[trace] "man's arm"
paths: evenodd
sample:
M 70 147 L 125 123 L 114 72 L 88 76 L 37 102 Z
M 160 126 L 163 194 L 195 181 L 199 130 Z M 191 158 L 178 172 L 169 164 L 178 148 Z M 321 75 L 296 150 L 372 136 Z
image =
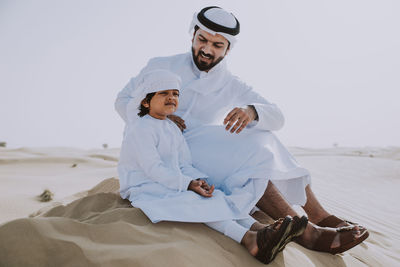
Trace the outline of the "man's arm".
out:
M 272 131 L 282 129 L 284 122 L 284 118 L 282 113 L 276 105 L 267 101 L 264 97 L 253 91 L 251 87 L 237 80 L 233 84 L 232 89 L 236 96 L 235 104 L 237 107 L 232 110 L 226 117 L 224 120 L 224 124 L 226 125 L 226 129 L 232 132 L 240 133 L 245 127 L 255 127 L 259 129 Z
M 132 77 L 128 83 L 118 94 L 114 105 L 116 110 L 121 117 L 125 122 L 126 123 L 128 122 L 127 113 L 127 106 L 132 97 L 130 96 L 135 87 L 135 83 L 136 77 Z
M 279 130 L 283 127 L 285 120 L 283 114 L 279 108 L 276 104 L 270 103 L 268 101 L 268 104 L 254 103 L 252 104 L 257 112 L 259 118 L 258 122 L 254 123 L 254 125 L 249 125 L 252 127 L 257 127 L 258 129 L 262 129 L 271 131 L 275 131 Z
M 149 60 L 147 64 L 140 72 L 136 77 L 131 78 L 127 85 L 119 92 L 115 101 L 114 105 L 116 110 L 123 120 L 127 123 L 128 121 L 128 117 L 130 117 L 128 113 L 128 107 L 129 103 L 132 98 L 131 96 L 132 92 L 136 89 L 137 84 L 141 76 L 145 73 L 152 70 L 159 68 L 166 68 L 165 64 L 159 60 L 161 58 L 154 58 Z M 137 107 L 132 107 L 132 111 L 136 111 Z M 136 114 L 133 114 L 132 119 L 137 118 Z

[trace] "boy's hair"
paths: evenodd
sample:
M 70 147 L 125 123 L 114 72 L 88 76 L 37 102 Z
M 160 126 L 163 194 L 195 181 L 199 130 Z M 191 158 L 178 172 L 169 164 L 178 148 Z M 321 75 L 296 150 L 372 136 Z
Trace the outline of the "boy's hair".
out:
M 138 116 L 142 117 L 149 113 L 149 108 L 146 108 L 146 107 L 142 105 L 143 100 L 144 101 L 150 104 L 150 102 L 153 97 L 156 93 L 157 92 L 152 92 L 154 93 L 148 93 L 145 98 L 141 101 L 139 109 L 141 111 L 138 114 Z

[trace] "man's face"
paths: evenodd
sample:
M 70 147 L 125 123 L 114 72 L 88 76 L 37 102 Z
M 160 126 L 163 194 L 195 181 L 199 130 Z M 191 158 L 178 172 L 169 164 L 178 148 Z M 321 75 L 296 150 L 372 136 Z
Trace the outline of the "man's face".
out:
M 213 35 L 199 28 L 194 35 L 192 42 L 192 55 L 195 63 L 199 70 L 208 72 L 212 68 L 220 62 L 229 51 L 229 42 L 221 35 L 217 34 Z

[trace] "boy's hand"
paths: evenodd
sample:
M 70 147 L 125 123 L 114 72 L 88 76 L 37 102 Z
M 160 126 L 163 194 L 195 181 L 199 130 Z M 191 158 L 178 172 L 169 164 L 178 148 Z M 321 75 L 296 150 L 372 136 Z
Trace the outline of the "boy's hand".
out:
M 206 181 L 201 179 L 196 179 L 198 180 L 192 180 L 189 185 L 188 188 L 188 190 L 194 191 L 196 193 L 204 197 L 212 197 L 212 194 L 215 188 L 213 184 L 211 187 L 210 187 Z

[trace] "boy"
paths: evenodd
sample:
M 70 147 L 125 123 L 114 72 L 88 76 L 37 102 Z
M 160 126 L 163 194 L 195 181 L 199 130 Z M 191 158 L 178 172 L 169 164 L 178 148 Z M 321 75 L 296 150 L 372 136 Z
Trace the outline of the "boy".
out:
M 166 70 L 156 70 L 142 75 L 138 87 L 132 94 L 132 101 L 138 101 L 132 104 L 138 107 L 138 114 L 140 118 L 128 124 L 124 136 L 118 168 L 120 180 L 120 193 L 122 197 L 130 200 L 133 206 L 141 209 L 154 224 L 160 221 L 175 221 L 204 223 L 210 227 L 226 235 L 245 246 L 250 253 L 262 262 L 267 263 L 271 262 L 287 243 L 304 231 L 307 220 L 303 218 L 299 223 L 295 224 L 290 216 L 276 222 L 272 225 L 266 226 L 256 222 L 249 214 L 243 214 L 232 206 L 225 194 L 213 186 L 209 186 L 206 180 L 208 176 L 192 166 L 190 152 L 183 136 L 178 127 L 166 117 L 175 112 L 179 104 L 179 91 L 181 82 L 178 76 Z

